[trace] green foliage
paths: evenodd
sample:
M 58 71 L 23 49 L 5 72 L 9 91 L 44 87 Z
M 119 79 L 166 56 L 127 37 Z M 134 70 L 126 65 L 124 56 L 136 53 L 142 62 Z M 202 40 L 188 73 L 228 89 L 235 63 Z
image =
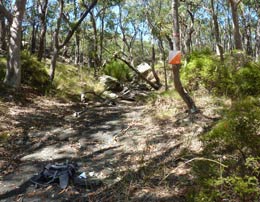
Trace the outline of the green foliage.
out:
M 185 87 L 189 90 L 193 90 L 198 89 L 199 85 L 203 85 L 204 87 L 210 91 L 217 88 L 218 82 L 219 79 L 223 70 L 223 69 L 218 58 L 206 49 L 200 52 L 196 51 L 191 54 L 188 58 L 187 61 L 187 65 L 182 68 L 182 73 L 181 77 L 184 82 Z
M 1 57 L 0 60 L 0 81 L 3 81 L 4 79 L 6 67 L 6 59 Z
M 228 149 L 231 151 L 237 151 L 242 152 L 243 155 L 260 155 L 260 138 L 259 134 L 260 130 L 260 115 L 259 100 L 255 99 L 251 97 L 245 99 L 236 103 L 226 115 L 226 117 L 222 120 L 204 137 L 204 141 L 209 148 L 210 144 L 215 150 L 219 149 L 220 151 Z
M 250 95 L 255 96 L 260 94 L 260 64 L 252 63 L 248 63 L 247 65 L 242 68 L 239 69 L 234 75 L 234 81 L 235 87 L 234 85 L 235 90 L 234 94 L 238 95 L 239 96 L 246 96 Z
M 260 122 L 260 104 L 259 99 L 248 97 L 243 100 L 235 103 L 230 110 L 226 112 L 224 119 L 219 122 L 213 129 L 201 138 L 205 148 L 204 155 L 210 158 L 217 159 L 222 159 L 222 163 L 229 166 L 225 169 L 214 163 L 201 161 L 202 162 L 196 162 L 193 166 L 193 172 L 195 173 L 198 190 L 192 192 L 192 197 L 197 201 L 220 201 L 224 200 L 231 201 L 259 201 L 260 199 L 259 191 L 260 181 L 259 183 L 260 175 Z
M 184 82 L 185 87 L 189 90 L 195 90 L 201 85 L 207 89 L 208 91 L 212 92 L 216 95 L 226 95 L 234 99 L 242 98 L 248 96 L 253 96 L 260 95 L 260 63 L 247 62 L 251 60 L 247 56 L 242 53 L 233 53 L 230 55 L 226 55 L 224 64 L 220 62 L 219 58 L 206 49 L 207 50 L 197 51 L 193 52 L 187 59 L 187 65 L 182 68 L 182 72 L 181 77 Z
M 131 72 L 128 66 L 122 62 L 120 61 L 115 60 L 113 61 L 112 61 L 108 64 L 105 66 L 104 71 L 105 74 L 113 77 L 118 79 L 119 81 L 123 82 L 130 81 L 132 78 Z
M 22 79 L 22 83 L 25 84 L 29 85 L 32 87 L 37 89 L 41 91 L 46 91 L 46 90 L 49 86 L 50 85 L 49 78 L 46 68 L 45 64 L 38 61 L 37 60 L 34 56 L 31 55 L 27 52 L 22 52 L 21 57 L 21 63 Z

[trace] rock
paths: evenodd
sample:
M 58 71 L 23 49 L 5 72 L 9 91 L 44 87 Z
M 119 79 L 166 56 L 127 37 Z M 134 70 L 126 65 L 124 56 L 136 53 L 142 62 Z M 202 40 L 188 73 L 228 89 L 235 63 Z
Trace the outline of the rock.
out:
M 106 75 L 101 76 L 99 79 L 101 84 L 102 83 L 104 85 L 106 90 L 109 90 L 113 92 L 119 92 L 123 90 L 123 85 L 121 84 L 120 83 L 116 78 Z
M 112 99 L 113 100 L 118 98 L 118 95 L 112 92 L 106 91 L 103 93 L 103 96 L 109 99 Z
M 146 75 L 152 70 L 151 66 L 149 64 L 145 63 L 141 63 L 141 64 L 137 66 L 137 69 L 141 74 Z

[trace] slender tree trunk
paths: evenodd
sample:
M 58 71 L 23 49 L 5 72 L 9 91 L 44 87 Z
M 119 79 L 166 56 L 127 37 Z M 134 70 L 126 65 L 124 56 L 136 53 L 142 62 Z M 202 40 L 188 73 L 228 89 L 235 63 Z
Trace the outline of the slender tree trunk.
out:
M 37 30 L 36 23 L 35 19 L 33 19 L 32 30 L 31 47 L 30 51 L 33 55 L 35 53 L 36 47 L 36 36 Z
M 94 40 L 92 41 L 93 45 L 93 58 L 92 58 L 94 62 L 95 73 L 96 71 L 97 73 L 97 68 L 99 65 L 98 49 L 98 33 L 97 29 L 96 20 L 94 15 L 93 12 L 90 12 L 91 20 L 92 21 L 93 33 Z
M 55 48 L 54 47 L 54 51 L 51 58 L 50 71 L 50 81 L 53 81 L 55 76 L 55 73 L 56 65 L 59 53 L 59 49 Z
M 252 35 L 251 31 L 252 31 L 251 27 L 250 16 L 248 16 L 243 10 L 242 12 L 242 19 L 244 32 L 243 33 L 243 41 L 247 55 L 249 55 L 253 56 L 252 39 Z
M 80 34 L 78 29 L 75 34 L 75 58 L 74 63 L 76 66 L 79 65 L 80 55 L 80 36 L 79 36 Z M 74 19 L 76 20 L 78 17 L 77 5 L 76 0 L 74 0 Z
M 80 59 L 80 38 L 79 33 L 76 33 L 75 36 L 75 59 L 74 63 L 76 66 L 79 65 Z
M 186 43 L 187 51 L 188 55 L 191 51 L 192 41 L 192 34 L 193 34 L 195 30 L 194 29 L 194 16 L 192 12 L 188 9 L 187 11 L 189 14 L 191 19 L 191 23 L 189 28 L 186 30 L 188 30 Z
M 104 9 L 102 13 L 101 22 L 101 29 L 100 36 L 100 40 L 99 44 L 100 46 L 99 50 L 100 50 L 99 56 L 100 64 L 104 63 L 103 62 L 103 56 L 104 46 L 103 48 L 104 44 L 104 35 L 105 25 L 105 21 L 106 9 Z
M 20 56 L 21 48 L 21 39 L 22 25 L 22 21 L 25 10 L 25 8 L 26 0 L 17 0 L 14 5 L 12 18 L 10 22 L 11 22 L 10 29 L 9 50 L 8 54 L 7 69 L 5 77 L 4 82 L 7 85 L 15 88 L 19 88 L 21 84 L 21 60 Z
M 189 111 L 192 113 L 196 112 L 197 110 L 197 108 L 193 100 L 192 99 L 184 89 L 181 82 L 179 73 L 181 65 L 179 64 L 177 65 L 172 65 L 173 72 L 174 76 L 174 83 L 176 90 L 182 98 L 188 107 Z M 179 1 L 177 0 L 172 0 L 172 7 L 173 25 L 173 44 L 174 50 L 180 50 L 180 41 L 179 24 L 178 13 Z
M 234 32 L 233 35 L 234 33 L 235 48 L 238 50 L 243 50 L 242 44 L 242 40 L 241 38 L 239 22 L 238 11 L 238 6 L 241 1 L 239 0 L 229 0 L 231 6 L 232 16 Z
M 37 57 L 38 61 L 41 61 L 43 57 L 45 50 L 45 40 L 47 28 L 46 23 L 46 18 L 48 9 L 48 0 L 45 0 L 40 3 L 40 19 L 41 29 L 39 41 L 39 48 Z
M 259 60 L 260 58 L 260 7 L 259 5 L 258 12 L 258 19 L 256 31 L 256 60 Z
M 155 61 L 156 57 L 155 59 L 156 55 L 155 50 L 154 40 L 151 41 L 153 41 L 152 44 L 153 42 L 152 47 L 152 64 L 151 66 L 153 75 L 156 81 L 156 85 L 161 87 L 162 86 L 160 82 L 160 79 L 157 74 L 155 70 Z
M 223 62 L 224 62 L 224 52 L 223 47 L 221 43 L 221 40 L 219 28 L 218 17 L 216 11 L 215 12 L 214 0 L 211 0 L 211 4 L 212 16 L 214 27 L 214 31 L 216 43 L 216 50 L 217 54 L 221 55 L 220 56 L 220 60 Z
M 164 48 L 163 42 L 160 38 L 159 40 L 159 47 L 160 51 L 163 56 L 163 65 L 164 73 L 165 83 L 164 81 L 165 86 L 165 90 L 168 90 L 168 80 L 167 75 L 166 60 L 166 56 Z
M 4 16 L 0 14 L 0 49 L 5 50 L 7 50 L 6 37 L 6 28 Z
M 97 3 L 98 0 L 93 0 L 91 4 L 88 8 L 86 8 L 85 12 L 81 15 L 80 19 L 76 22 L 72 29 L 68 32 L 62 44 L 59 45 L 59 41 L 58 40 L 61 23 L 62 16 L 63 14 L 64 0 L 60 0 L 60 13 L 57 21 L 57 25 L 56 29 L 54 33 L 54 50 L 51 61 L 50 70 L 50 78 L 51 82 L 53 81 L 55 73 L 56 63 L 59 53 L 62 48 L 67 45 L 67 44 L 70 40 L 87 15 L 94 7 Z
M 51 58 L 50 71 L 50 81 L 52 82 L 54 79 L 55 74 L 56 64 L 61 47 L 60 49 L 59 44 L 59 35 L 61 24 L 62 17 L 64 8 L 64 0 L 60 0 L 59 2 L 60 6 L 59 16 L 57 20 L 57 24 L 56 28 L 54 32 L 53 41 L 54 50 Z

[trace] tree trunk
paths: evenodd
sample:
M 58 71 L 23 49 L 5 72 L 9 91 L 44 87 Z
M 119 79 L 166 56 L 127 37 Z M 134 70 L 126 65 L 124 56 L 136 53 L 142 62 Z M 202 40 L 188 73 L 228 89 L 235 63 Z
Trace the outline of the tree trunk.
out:
M 214 0 L 211 0 L 211 4 L 212 16 L 214 27 L 214 31 L 216 43 L 216 51 L 219 56 L 220 54 L 220 58 L 221 62 L 224 62 L 224 53 L 223 46 L 221 44 L 221 40 L 219 28 L 218 17 L 216 11 L 215 12 Z
M 6 37 L 6 28 L 4 16 L 0 14 L 0 49 L 5 50 L 7 50 Z
M 59 53 L 59 49 L 55 48 L 53 54 L 51 58 L 50 71 L 50 81 L 52 82 L 54 80 L 55 74 L 56 65 Z
M 99 56 L 100 64 L 104 63 L 103 62 L 103 58 L 104 44 L 104 35 L 105 27 L 105 23 L 106 9 L 104 8 L 103 12 L 102 10 L 101 23 L 101 27 L 100 38 L 99 47 L 100 45 L 99 49 L 100 53 L 99 51 Z
M 33 19 L 32 30 L 31 47 L 30 51 L 33 55 L 35 53 L 36 47 L 36 35 L 37 31 L 38 27 L 37 29 L 36 25 L 37 27 L 35 19 Z
M 80 34 L 78 30 L 77 30 L 75 34 L 75 57 L 74 64 L 77 66 L 79 64 L 80 56 Z M 74 19 L 77 20 L 78 16 L 78 10 L 76 0 L 73 1 L 74 7 Z
M 13 16 L 11 22 L 10 29 L 9 50 L 8 54 L 9 54 L 8 60 L 7 63 L 7 69 L 5 77 L 4 82 L 7 85 L 15 88 L 19 88 L 21 84 L 21 60 L 20 56 L 21 48 L 21 39 L 22 25 L 22 21 L 25 10 L 25 8 L 26 0 L 17 0 L 15 3 L 13 10 Z
M 154 41 L 153 39 L 152 50 L 152 65 L 151 66 L 153 75 L 156 81 L 156 85 L 160 87 L 162 86 L 160 82 L 160 79 L 157 74 L 155 70 L 155 55 L 156 57 L 155 48 Z
M 75 59 L 74 63 L 76 66 L 79 65 L 80 59 L 80 38 L 79 33 L 76 32 L 75 37 Z
M 258 19 L 256 31 L 256 60 L 259 60 L 260 58 L 260 7 L 259 5 L 258 12 Z
M 97 71 L 97 67 L 99 66 L 98 49 L 98 33 L 97 29 L 96 20 L 94 15 L 93 12 L 90 12 L 91 19 L 93 30 L 93 39 L 92 44 L 93 42 L 93 48 L 92 53 L 95 71 Z
M 243 50 L 242 43 L 241 35 L 240 32 L 239 23 L 238 10 L 238 6 L 241 1 L 239 0 L 229 0 L 231 6 L 232 16 L 233 23 L 234 33 L 235 49 L 239 50 Z
M 37 57 L 38 61 L 41 61 L 43 57 L 45 50 L 45 39 L 47 28 L 46 23 L 46 19 L 48 8 L 47 10 L 48 6 L 48 0 L 44 0 L 44 1 L 40 3 L 40 19 L 41 29 L 39 41 L 39 48 Z
M 160 38 L 159 40 L 159 47 L 160 51 L 163 56 L 163 65 L 164 73 L 165 83 L 164 81 L 165 86 L 165 90 L 168 90 L 168 81 L 167 74 L 166 61 L 166 57 L 164 47 L 163 42 Z
M 191 19 L 191 23 L 189 28 L 188 29 L 186 44 L 187 50 L 188 55 L 191 51 L 192 41 L 192 35 L 195 30 L 194 29 L 194 16 L 192 12 L 190 11 L 192 10 L 187 9 L 187 11 L 189 14 Z
M 176 90 L 182 98 L 188 107 L 189 111 L 192 113 L 196 112 L 197 111 L 197 107 L 196 107 L 194 102 L 192 99 L 184 89 L 181 82 L 179 72 L 181 65 L 179 64 L 177 65 L 172 65 L 173 72 L 174 76 L 174 83 Z M 172 0 L 172 7 L 173 25 L 173 44 L 174 50 L 180 50 L 180 41 L 179 24 L 178 13 L 179 1 L 177 0 Z
M 63 47 L 67 45 L 67 44 L 70 40 L 87 15 L 94 7 L 97 3 L 98 0 L 93 0 L 89 7 L 87 8 L 86 8 L 85 12 L 81 15 L 80 19 L 76 22 L 72 29 L 68 32 L 62 44 L 60 46 L 58 40 L 61 23 L 61 21 L 63 14 L 64 0 L 60 0 L 60 11 L 59 16 L 57 22 L 57 26 L 54 35 L 54 52 L 52 56 L 52 59 L 50 67 L 50 81 L 52 82 L 54 79 L 56 63 L 59 53 L 59 52 Z
M 50 81 L 53 82 L 55 74 L 56 64 L 61 47 L 60 49 L 59 44 L 59 35 L 61 24 L 62 17 L 64 8 L 64 0 L 60 0 L 59 2 L 60 6 L 59 16 L 57 20 L 57 24 L 56 28 L 54 32 L 53 41 L 54 50 L 51 58 L 50 71 L 49 75 L 50 77 Z

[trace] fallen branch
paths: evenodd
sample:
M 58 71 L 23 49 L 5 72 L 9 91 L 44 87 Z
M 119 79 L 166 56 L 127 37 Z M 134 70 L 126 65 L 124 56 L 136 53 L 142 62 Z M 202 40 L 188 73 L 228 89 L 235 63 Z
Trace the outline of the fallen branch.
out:
M 162 179 L 159 184 L 160 184 L 165 180 L 179 168 L 187 164 L 191 163 L 191 162 L 196 160 L 203 161 L 209 161 L 220 165 L 221 167 L 225 168 L 229 167 L 225 165 L 218 161 L 211 159 L 201 157 L 197 157 L 192 159 L 191 159 L 183 163 L 175 168 Z

